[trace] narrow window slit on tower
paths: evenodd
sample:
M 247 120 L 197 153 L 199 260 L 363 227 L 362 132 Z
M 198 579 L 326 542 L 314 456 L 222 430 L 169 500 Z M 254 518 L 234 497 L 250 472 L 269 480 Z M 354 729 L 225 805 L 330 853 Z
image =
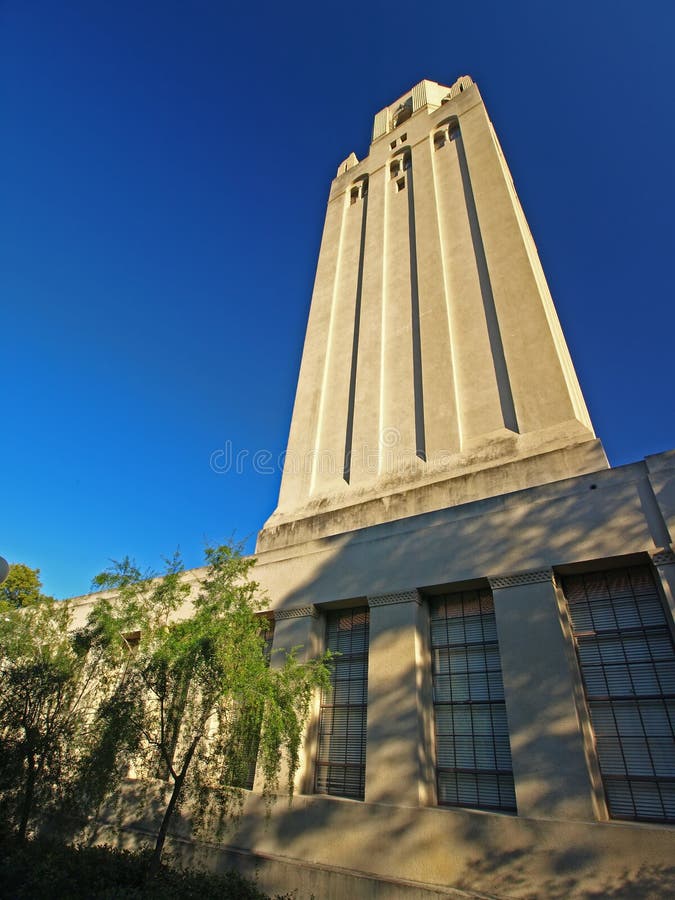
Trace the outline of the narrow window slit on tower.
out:
M 422 373 L 422 356 L 417 259 L 417 244 L 415 220 L 414 185 L 410 151 L 406 151 L 403 157 L 404 168 L 408 170 L 407 198 L 408 212 L 408 227 L 410 262 L 411 331 L 412 338 L 414 403 L 415 417 L 415 454 L 419 460 L 426 462 L 426 443 L 424 417 L 424 395 Z M 401 190 L 407 184 L 404 176 L 402 185 L 397 188 Z
M 361 309 L 361 302 L 363 286 L 363 271 L 365 251 L 365 240 L 368 200 L 368 180 L 366 176 L 360 183 L 360 193 L 363 200 L 362 208 L 361 229 L 356 292 L 354 310 L 354 319 L 347 417 L 345 433 L 345 440 L 343 474 L 344 481 L 349 485 L 351 478 L 351 469 L 354 422 L 354 413 L 359 344 Z
M 400 191 L 404 189 L 405 185 L 405 177 L 403 177 L 397 180 L 397 191 Z

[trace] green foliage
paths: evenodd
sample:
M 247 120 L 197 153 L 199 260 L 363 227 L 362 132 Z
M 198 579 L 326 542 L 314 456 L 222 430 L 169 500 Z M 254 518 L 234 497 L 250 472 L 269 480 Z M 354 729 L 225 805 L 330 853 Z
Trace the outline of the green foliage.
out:
M 69 846 L 45 841 L 16 842 L 10 840 L 0 843 L 0 879 L 3 895 L 20 900 L 30 900 L 38 896 L 44 900 L 113 900 L 121 898 L 128 900 L 166 900 L 169 896 L 173 900 L 267 900 L 267 896 L 256 887 L 255 883 L 233 871 L 220 875 L 162 866 L 152 878 L 148 879 L 149 853 L 124 851 L 106 847 Z
M 7 608 L 17 608 L 31 606 L 44 601 L 53 601 L 52 597 L 42 594 L 42 583 L 39 576 L 40 570 L 31 568 L 23 564 L 10 564 L 8 578 L 0 587 L 0 612 Z
M 111 684 L 109 655 L 102 645 L 97 646 L 86 630 L 74 629 L 70 605 L 44 598 L 39 602 L 4 607 L 0 614 L 0 810 L 6 820 L 14 825 L 20 835 L 25 837 L 38 809 L 43 817 L 61 805 L 76 780 L 83 749 L 91 738 L 91 723 Z
M 90 780 L 80 788 L 83 796 L 97 796 L 91 785 L 99 777 L 99 786 L 120 773 L 119 759 L 130 762 L 134 776 L 150 787 L 159 775 L 169 781 L 171 791 L 154 851 L 158 862 L 171 819 L 186 803 L 196 832 L 207 824 L 216 831 L 237 815 L 243 801 L 243 785 L 257 755 L 263 793 L 269 803 L 275 797 L 283 758 L 287 759 L 287 791 L 291 793 L 312 692 L 329 678 L 325 659 L 302 664 L 292 651 L 271 667 L 265 639 L 269 621 L 261 613 L 265 605 L 256 582 L 249 577 L 255 560 L 243 557 L 238 548 L 227 545 L 207 548 L 205 569 L 186 576 L 177 555 L 168 561 L 162 578 L 147 578 L 127 559 L 96 578 L 95 585 L 108 593 L 93 608 L 88 625 L 94 635 L 114 652 L 126 651 L 124 675 L 97 733 L 112 738 L 104 753 L 99 745 L 90 754 Z M 116 736 L 126 735 L 124 755 L 114 744 Z M 123 636 L 132 632 L 138 637 L 132 648 Z M 106 758 L 102 779 L 98 776 L 101 759 Z
M 82 822 L 93 815 L 128 773 L 149 790 L 163 777 L 171 788 L 154 851 L 153 864 L 157 869 L 171 818 L 186 805 L 196 833 L 207 824 L 216 833 L 240 813 L 246 783 L 257 760 L 259 783 L 269 804 L 277 794 L 282 763 L 286 760 L 286 790 L 291 797 L 303 731 L 314 689 L 328 683 L 327 657 L 302 664 L 292 649 L 270 666 L 268 639 L 270 622 L 262 612 L 265 606 L 258 584 L 250 577 L 255 560 L 243 557 L 238 547 L 207 547 L 205 569 L 185 574 L 179 555 L 168 559 L 162 576 L 143 573 L 127 557 L 93 580 L 98 592 L 85 624 L 76 628 L 69 604 L 44 600 L 4 606 L 0 621 L 0 805 L 20 836 L 25 838 L 36 818 L 64 812 Z

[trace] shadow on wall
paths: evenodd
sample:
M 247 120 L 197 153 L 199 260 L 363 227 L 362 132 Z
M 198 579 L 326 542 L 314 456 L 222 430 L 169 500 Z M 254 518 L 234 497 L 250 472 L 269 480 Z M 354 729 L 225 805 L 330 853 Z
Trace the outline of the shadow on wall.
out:
M 422 741 L 411 756 L 410 743 L 393 737 L 378 760 L 382 778 L 391 788 L 374 803 L 315 796 L 297 796 L 290 806 L 280 798 L 268 819 L 260 796 L 248 795 L 242 817 L 223 840 L 233 848 L 399 879 L 518 898 L 661 898 L 675 895 L 675 869 L 672 865 L 672 831 L 666 827 L 519 817 L 479 811 L 396 805 L 396 786 L 413 781 L 429 762 Z M 364 597 L 495 574 L 506 574 L 549 565 L 615 555 L 618 548 L 644 549 L 651 540 L 633 483 L 568 495 L 552 492 L 542 500 L 528 503 L 531 492 L 470 505 L 482 515 L 469 515 L 467 509 L 447 510 L 340 538 L 329 553 L 315 554 L 318 562 L 304 581 L 286 592 L 282 606 L 291 607 L 344 599 L 362 603 Z M 524 696 L 535 693 L 546 698 L 547 713 L 511 731 L 510 738 L 522 758 L 530 756 L 535 776 L 543 750 L 554 745 L 563 756 L 578 739 L 578 724 L 566 716 L 570 694 L 553 671 L 549 677 L 531 676 L 523 666 L 515 687 Z M 369 711 L 372 723 L 385 723 L 388 735 L 411 734 L 410 686 L 420 675 L 413 665 L 402 665 L 386 692 L 379 693 Z M 565 800 L 566 776 L 548 772 L 538 785 L 541 803 L 553 808 Z M 159 804 L 142 815 L 128 806 L 124 826 L 153 830 Z M 189 837 L 189 823 L 185 818 L 175 830 L 180 837 Z M 530 620 L 534 629 L 545 612 L 532 607 Z M 405 630 L 388 635 L 392 648 Z
M 190 840 L 189 823 L 184 817 L 173 831 L 173 851 L 179 853 L 181 864 L 216 869 L 222 866 L 219 851 L 235 850 L 279 858 L 304 865 L 334 866 L 339 869 L 445 888 L 486 893 L 494 897 L 524 900 L 600 900 L 605 897 L 626 900 L 661 900 L 675 893 L 675 868 L 666 861 L 672 854 L 670 833 L 659 834 L 661 861 L 655 861 L 649 846 L 656 832 L 647 828 L 642 837 L 624 826 L 546 823 L 462 810 L 414 810 L 335 799 L 297 797 L 290 807 L 280 800 L 267 821 L 261 798 L 251 795 L 239 824 L 219 843 L 209 836 L 206 843 Z M 149 816 L 138 817 L 138 808 L 129 805 L 122 821 L 119 817 L 100 829 L 97 839 L 128 847 L 151 844 L 153 827 Z M 295 889 L 303 877 L 290 868 L 286 883 L 274 884 L 274 891 Z M 610 831 L 623 830 L 614 848 Z M 308 895 L 299 893 L 299 900 L 307 900 Z
M 662 544 L 662 533 L 650 533 L 636 481 L 643 482 L 645 478 L 614 484 L 609 478 L 606 490 L 600 478 L 596 490 L 592 475 L 576 480 L 570 490 L 537 488 L 375 526 L 327 540 L 304 562 L 306 575 L 301 581 L 279 583 L 273 590 L 283 593 L 276 602 L 283 608 L 366 597 L 396 591 L 443 585 L 489 575 L 499 575 L 592 559 L 601 559 Z M 257 575 L 262 576 L 266 560 L 262 559 Z
M 329 864 L 514 897 L 661 897 L 675 892 L 675 871 L 665 850 L 671 832 L 657 826 L 527 819 L 466 810 L 410 809 L 346 801 L 298 798 L 298 808 L 273 813 L 266 838 L 253 818 L 247 818 L 236 833 L 237 844 Z M 555 494 L 528 503 L 534 492 L 482 502 L 479 516 L 458 508 L 340 538 L 338 550 L 326 555 L 304 583 L 291 590 L 284 599 L 284 607 L 363 597 L 394 591 L 452 583 L 489 574 L 502 574 L 645 549 L 660 536 L 649 532 L 637 486 L 629 481 L 591 492 L 589 478 L 584 493 Z M 524 697 L 536 694 L 545 699 L 545 712 L 534 721 L 510 731 L 511 744 L 531 763 L 530 787 L 542 807 L 565 809 L 567 773 L 547 771 L 537 780 L 541 760 L 579 750 L 579 725 L 570 702 L 569 684 L 553 671 L 542 678 L 541 667 L 534 677 L 522 666 L 513 687 Z M 388 721 L 390 734 L 409 729 L 410 682 L 418 674 L 408 668 L 368 712 L 375 722 Z M 415 759 L 405 756 L 406 743 L 389 742 L 382 760 L 392 787 L 392 805 L 397 782 L 406 782 L 429 763 L 422 747 Z M 532 607 L 527 616 L 533 631 L 553 612 Z

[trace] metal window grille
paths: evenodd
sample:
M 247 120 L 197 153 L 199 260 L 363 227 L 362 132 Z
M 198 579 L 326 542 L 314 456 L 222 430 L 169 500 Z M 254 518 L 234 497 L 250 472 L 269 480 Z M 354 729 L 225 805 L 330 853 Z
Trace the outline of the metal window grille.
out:
M 365 607 L 337 611 L 327 616 L 326 648 L 341 654 L 334 659 L 330 686 L 322 691 L 319 731 L 319 743 L 315 785 L 316 792 L 358 799 L 364 799 L 367 709 L 367 677 L 369 634 L 369 609 Z
M 516 812 L 516 802 L 493 600 L 491 592 L 487 589 L 462 592 L 431 601 L 431 644 L 436 743 L 438 800 L 439 804 Z
M 610 815 L 615 818 L 655 821 L 675 821 L 675 649 L 665 612 L 650 567 L 640 566 L 563 578 L 562 584 L 568 607 Z

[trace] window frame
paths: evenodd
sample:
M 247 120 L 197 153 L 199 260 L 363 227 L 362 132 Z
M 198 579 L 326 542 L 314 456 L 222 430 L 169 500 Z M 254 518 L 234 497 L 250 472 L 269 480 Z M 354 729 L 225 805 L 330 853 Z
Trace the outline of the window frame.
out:
M 494 608 L 494 596 L 488 587 L 477 588 L 452 591 L 427 598 L 429 609 L 429 650 L 431 657 L 434 759 L 437 805 L 452 808 L 467 808 L 509 814 L 518 814 L 506 706 L 503 688 L 501 660 Z M 451 719 L 459 708 L 468 710 L 471 723 L 471 733 L 458 735 L 465 738 L 471 736 L 473 756 L 476 763 L 479 732 L 474 731 L 474 711 L 481 708 L 489 711 L 495 768 L 456 765 L 458 733 L 439 735 L 438 708 L 447 708 Z M 453 649 L 466 652 L 467 663 L 466 672 L 455 672 L 454 675 L 466 675 L 469 696 L 471 692 L 469 674 L 482 674 L 481 670 L 469 668 L 468 648 L 482 652 L 486 663 L 484 671 L 487 685 L 491 673 L 499 676 L 493 680 L 502 687 L 495 697 L 491 696 L 493 686 L 489 685 L 487 698 L 452 699 L 450 655 Z M 448 604 L 461 603 L 463 615 L 452 617 L 461 621 L 466 639 L 466 621 L 465 604 L 478 600 L 478 604 L 482 641 L 449 641 Z M 438 700 L 437 676 L 446 674 L 437 669 L 438 651 L 448 652 L 448 687 L 450 699 Z M 479 780 L 482 775 L 494 778 L 499 803 L 480 802 Z M 474 776 L 478 801 L 462 801 L 459 797 L 460 789 L 458 775 Z M 455 765 L 449 766 L 439 763 L 440 741 L 441 737 L 452 737 Z M 441 776 L 455 774 L 457 801 L 442 800 Z M 510 766 L 506 768 L 497 765 L 498 745 L 495 739 L 506 736 Z M 445 643 L 438 642 L 434 635 L 434 622 L 444 618 L 447 638 Z M 494 712 L 499 706 L 504 723 L 504 734 L 495 728 Z M 488 668 L 487 649 L 496 652 L 497 667 Z M 490 615 L 495 637 L 486 638 L 485 622 Z M 443 604 L 446 608 L 445 618 L 434 614 Z M 492 607 L 483 613 L 483 603 Z
M 368 672 L 370 633 L 370 611 L 367 605 L 327 610 L 325 616 L 325 646 L 336 653 L 335 662 L 332 668 L 330 688 L 322 690 L 319 702 L 317 736 L 313 784 L 315 795 L 334 796 L 361 801 L 365 799 L 368 694 Z M 339 650 L 339 621 L 349 618 L 352 631 L 357 618 L 365 615 L 365 634 L 364 647 L 348 653 Z M 330 745 L 327 757 L 322 756 L 322 745 L 326 737 L 330 738 L 337 734 L 338 738 L 342 735 L 326 728 L 335 729 L 335 710 L 346 710 L 346 722 L 343 761 L 331 757 Z M 361 679 L 351 677 L 351 660 L 362 663 L 363 701 L 358 703 L 351 702 L 351 688 L 347 686 L 347 702 L 335 702 L 335 688 L 339 682 L 343 687 Z M 347 760 L 354 745 L 350 743 L 349 726 L 352 713 L 357 717 L 362 716 L 361 732 L 358 738 L 360 762 L 356 763 Z M 343 790 L 331 789 L 331 769 L 338 769 L 343 771 Z M 358 791 L 347 791 L 347 774 L 358 770 Z M 332 626 L 338 622 L 336 647 L 331 647 L 330 635 Z M 339 667 L 347 663 L 350 678 L 338 678 Z M 332 696 L 332 702 L 325 702 L 328 696 Z
M 610 665 L 622 664 L 602 661 L 602 647 L 613 641 L 618 644 L 623 641 L 622 635 L 635 639 L 660 631 L 667 634 L 675 657 L 675 632 L 672 614 L 664 597 L 659 575 L 651 564 L 634 556 L 619 563 L 611 561 L 598 561 L 596 565 L 587 564 L 576 570 L 567 570 L 557 575 L 561 603 L 574 661 L 578 686 L 577 697 L 593 781 L 598 785 L 597 791 L 602 817 L 610 821 L 655 823 L 666 826 L 675 824 L 675 814 L 668 816 L 659 783 L 675 785 L 675 776 L 631 774 L 627 763 L 622 737 L 639 737 L 647 742 L 647 754 L 653 763 L 649 741 L 650 734 L 645 730 L 643 712 L 650 703 L 667 706 L 669 702 L 674 710 L 670 717 L 671 733 L 675 741 L 675 691 L 655 694 L 635 693 L 630 696 L 611 693 L 607 675 L 602 673 L 609 692 L 601 695 L 588 691 L 584 666 L 603 669 Z M 656 601 L 663 620 L 660 624 L 645 624 L 641 612 L 637 613 L 641 624 L 635 626 L 584 630 L 576 629 L 571 606 L 578 600 L 570 600 L 568 589 L 570 581 L 602 577 L 606 581 L 619 573 L 628 573 L 641 570 L 649 575 L 653 589 L 652 601 Z M 603 703 L 611 712 L 617 727 L 615 708 L 625 712 L 632 703 L 643 727 L 643 735 L 622 735 L 616 726 L 616 742 L 626 770 L 624 774 L 603 771 L 603 766 L 610 756 L 602 747 L 603 738 L 609 745 L 608 735 L 599 735 L 594 721 L 592 703 L 598 708 Z M 664 811 L 664 816 L 640 815 L 631 782 L 636 784 L 649 782 L 655 785 Z M 623 783 L 630 794 L 634 810 L 632 815 L 620 812 L 613 808 L 608 785 Z M 597 640 L 599 663 L 583 663 L 579 646 L 579 637 L 583 646 L 591 647 L 591 641 Z M 624 665 L 654 664 L 653 652 L 649 649 L 649 660 L 629 659 L 624 650 Z M 640 595 L 633 591 L 637 611 Z M 586 590 L 588 607 L 592 603 Z M 672 765 L 675 769 L 675 748 Z M 628 678 L 633 679 L 627 668 Z M 616 612 L 612 611 L 616 622 Z

